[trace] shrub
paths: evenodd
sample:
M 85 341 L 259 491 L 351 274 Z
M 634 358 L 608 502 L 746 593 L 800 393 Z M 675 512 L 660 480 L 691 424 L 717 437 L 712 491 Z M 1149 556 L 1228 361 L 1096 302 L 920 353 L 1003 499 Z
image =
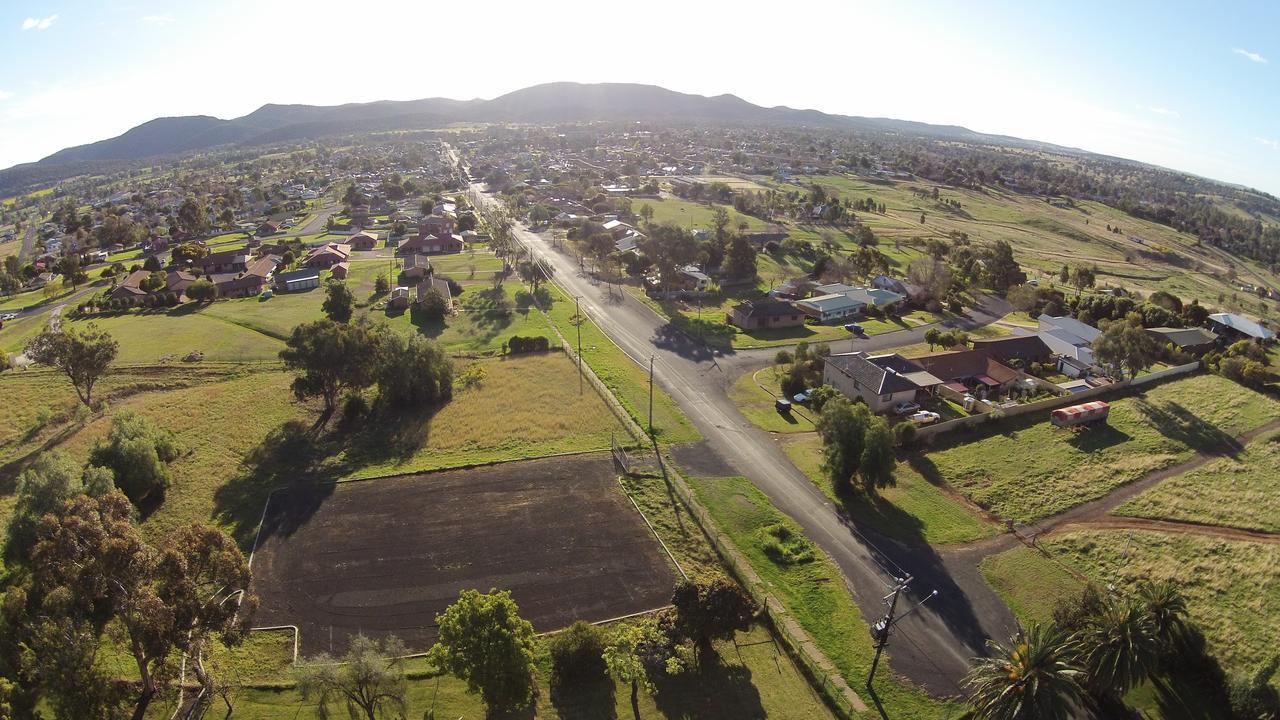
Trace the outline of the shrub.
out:
M 894 445 L 899 448 L 909 448 L 915 443 L 916 437 L 916 426 L 910 422 L 901 422 L 893 425 L 893 433 Z
M 790 565 L 807 563 L 813 561 L 815 556 L 812 543 L 802 535 L 796 533 L 784 524 L 778 523 L 761 529 L 762 541 L 762 552 L 774 562 L 781 565 Z
M 180 455 L 180 449 L 172 433 L 155 427 L 143 417 L 123 411 L 112 420 L 112 427 L 105 441 L 99 441 L 90 453 L 91 465 L 112 469 L 116 486 L 137 506 L 149 499 L 163 496 L 171 481 L 168 465 Z
M 343 421 L 349 423 L 367 414 L 369 410 L 369 405 L 366 399 L 360 394 L 350 394 L 345 400 L 342 409 L 342 417 Z
M 508 353 L 515 354 L 534 352 L 547 351 L 550 347 L 548 338 L 540 336 L 526 337 L 516 335 L 510 338 L 505 345 Z
M 552 637 L 549 644 L 552 667 L 552 684 L 577 683 L 592 683 L 605 679 L 606 667 L 603 657 L 605 639 L 601 630 L 595 626 L 580 620 Z
M 774 365 L 781 365 L 793 363 L 793 357 L 789 351 L 784 349 L 779 351 L 775 354 L 774 361 Z

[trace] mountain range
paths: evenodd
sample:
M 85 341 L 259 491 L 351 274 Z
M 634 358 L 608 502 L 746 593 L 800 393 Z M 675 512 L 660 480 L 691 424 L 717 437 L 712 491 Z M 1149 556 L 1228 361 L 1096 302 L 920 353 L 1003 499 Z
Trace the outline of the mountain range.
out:
M 458 100 L 435 98 L 405 101 L 384 101 L 327 106 L 267 104 L 247 115 L 229 120 L 204 115 L 156 118 L 115 137 L 64 149 L 40 160 L 0 171 L 0 190 L 29 182 L 44 182 L 73 175 L 101 165 L 197 151 L 225 145 L 250 146 L 352 133 L 433 128 L 456 122 L 520 122 L 543 123 L 611 121 L 692 122 L 801 126 L 884 132 L 903 135 L 1075 152 L 1071 149 L 1012 137 L 982 134 L 963 127 L 889 119 L 828 114 L 817 110 L 759 106 L 728 94 L 711 97 L 677 92 L 651 85 L 610 83 L 582 84 L 565 82 L 544 84 L 518 90 L 490 100 Z

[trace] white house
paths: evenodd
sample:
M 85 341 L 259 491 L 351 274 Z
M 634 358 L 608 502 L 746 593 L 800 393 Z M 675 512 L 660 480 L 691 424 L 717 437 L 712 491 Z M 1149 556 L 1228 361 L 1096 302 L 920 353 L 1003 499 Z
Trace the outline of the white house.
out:
M 1096 369 L 1097 365 L 1091 347 L 1092 342 L 1102 333 L 1096 328 L 1069 317 L 1054 317 L 1042 314 L 1038 319 L 1039 329 L 1038 336 L 1052 352 L 1059 356 L 1058 365 L 1059 370 L 1069 377 L 1080 377 Z
M 806 314 L 822 323 L 826 323 L 860 316 L 868 303 L 856 300 L 844 294 L 823 294 L 797 301 L 794 305 Z

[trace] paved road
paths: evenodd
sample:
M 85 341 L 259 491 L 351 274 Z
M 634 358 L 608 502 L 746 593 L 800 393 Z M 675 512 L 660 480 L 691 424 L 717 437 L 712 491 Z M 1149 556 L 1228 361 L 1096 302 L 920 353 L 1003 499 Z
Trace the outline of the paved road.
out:
M 1011 613 L 970 564 L 950 560 L 924 544 L 907 546 L 856 527 L 796 468 L 768 434 L 749 423 L 728 399 L 727 390 L 740 371 L 750 366 L 767 364 L 777 349 L 717 353 L 675 330 L 667 321 L 631 295 L 585 275 L 571 257 L 555 251 L 542 237 L 518 227 L 516 237 L 555 269 L 555 281 L 570 294 L 581 297 L 582 308 L 633 359 L 643 364 L 653 355 L 655 377 L 706 438 L 705 446 L 733 471 L 749 478 L 776 506 L 802 526 L 806 534 L 836 561 L 855 600 L 868 620 L 880 617 L 886 609 L 882 601 L 895 574 L 916 577 L 898 609 L 913 606 L 936 588 L 940 595 L 898 624 L 889 649 L 893 668 L 937 695 L 957 694 L 972 657 L 982 654 L 987 637 L 1007 637 L 1016 625 Z M 859 342 L 860 349 L 875 350 L 922 341 L 925 327 L 876 336 Z M 1009 311 L 1005 302 L 991 299 L 984 310 L 975 310 L 967 325 L 989 323 Z

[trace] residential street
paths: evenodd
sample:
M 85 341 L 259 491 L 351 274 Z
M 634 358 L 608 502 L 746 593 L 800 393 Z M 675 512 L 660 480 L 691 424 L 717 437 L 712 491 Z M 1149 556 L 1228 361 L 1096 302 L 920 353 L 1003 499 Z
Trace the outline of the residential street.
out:
M 746 476 L 769 497 L 775 505 L 802 526 L 806 534 L 837 562 L 854 597 L 869 623 L 883 615 L 893 575 L 912 575 L 915 579 L 899 604 L 899 613 L 917 604 L 936 588 L 939 594 L 896 626 L 889 648 L 892 668 L 934 693 L 951 696 L 962 691 L 958 683 L 968 671 L 971 658 L 983 652 L 987 637 L 1006 638 L 1015 628 L 1014 618 L 1002 600 L 988 587 L 972 565 L 943 556 L 926 545 L 902 545 L 855 526 L 790 461 L 768 433 L 749 424 L 728 398 L 727 391 L 736 376 L 749 367 L 767 365 L 778 348 L 742 351 L 712 351 L 678 331 L 640 301 L 619 288 L 599 283 L 580 271 L 572 257 L 553 250 L 545 239 L 518 226 L 516 237 L 555 269 L 555 282 L 569 294 L 581 297 L 582 309 L 636 362 L 645 366 L 652 355 L 656 380 L 675 400 L 707 440 L 699 446 L 717 457 L 724 472 Z M 856 340 L 858 349 L 877 350 L 923 341 L 924 327 Z M 988 297 L 961 327 L 991 323 L 1009 311 L 1005 301 Z M 704 458 L 699 466 L 716 465 Z

